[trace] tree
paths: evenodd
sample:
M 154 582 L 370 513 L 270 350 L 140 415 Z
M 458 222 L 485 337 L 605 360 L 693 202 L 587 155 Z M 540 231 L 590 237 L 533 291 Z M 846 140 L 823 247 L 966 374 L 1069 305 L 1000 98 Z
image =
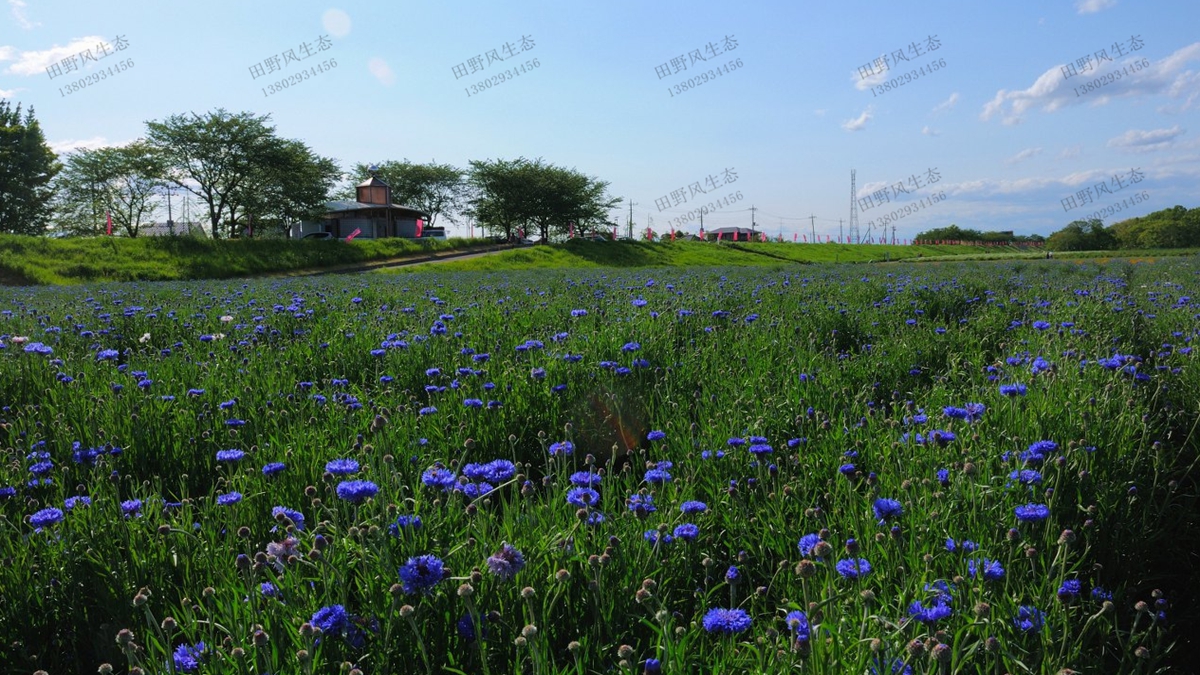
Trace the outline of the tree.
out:
M 324 215 L 327 199 L 342 174 L 335 160 L 317 155 L 303 143 L 295 140 L 275 139 L 263 151 L 260 162 L 230 198 L 230 221 L 238 232 L 244 227 L 260 232 L 269 231 L 286 232 L 293 222 L 319 219 Z
M 387 161 L 377 165 L 376 176 L 391 187 L 393 202 L 420 209 L 430 214 L 430 227 L 435 224 L 439 216 L 455 224 L 468 207 L 471 190 L 465 171 L 449 164 L 415 164 L 406 159 L 402 161 Z M 352 173 L 356 184 L 365 180 L 372 175 L 367 164 L 356 164 Z M 353 198 L 351 186 L 348 197 Z
M 22 118 L 20 104 L 13 110 L 7 100 L 0 100 L 0 232 L 23 234 L 44 234 L 51 215 L 52 181 L 61 168 L 55 154 L 46 143 L 43 133 L 31 107 Z
M 321 210 L 332 183 L 328 180 L 331 160 L 317 157 L 298 141 L 288 141 L 277 136 L 274 127 L 268 126 L 269 115 L 259 116 L 244 112 L 235 115 L 221 109 L 202 116 L 196 114 L 172 116 L 161 122 L 148 122 L 149 142 L 164 155 L 169 180 L 200 198 L 206 204 L 213 238 L 220 237 L 223 232 L 234 237 L 252 217 L 284 219 Z
M 532 161 L 521 158 L 515 160 L 473 161 L 469 182 L 477 193 L 470 202 L 472 215 L 488 230 L 503 232 L 506 237 L 511 237 L 514 228 L 527 225 L 536 230 L 544 241 L 550 241 L 553 236 L 566 236 L 573 222 L 579 233 L 607 224 L 607 212 L 621 200 L 607 197 L 608 183 L 576 171 L 544 163 L 540 158 Z
M 153 216 L 159 207 L 158 190 L 165 185 L 163 158 L 143 139 L 125 146 L 76 151 L 67 156 L 64 169 L 56 181 L 55 218 L 60 230 L 73 234 L 90 235 L 103 234 L 106 230 L 106 213 L 111 213 L 114 228 L 136 238 L 143 225 L 153 222 Z

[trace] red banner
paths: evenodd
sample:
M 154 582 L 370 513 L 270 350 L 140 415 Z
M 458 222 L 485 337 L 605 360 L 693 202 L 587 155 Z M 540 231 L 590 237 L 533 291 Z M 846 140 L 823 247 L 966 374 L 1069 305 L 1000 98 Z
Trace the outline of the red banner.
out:
M 106 211 L 107 227 L 106 235 L 111 236 L 112 234 L 112 224 L 111 213 L 108 211 Z
M 360 228 L 356 228 L 355 230 L 346 237 L 346 241 L 351 241 L 357 236 L 362 233 Z
M 417 219 L 416 224 L 416 237 L 421 238 L 423 231 L 424 223 L 422 219 Z

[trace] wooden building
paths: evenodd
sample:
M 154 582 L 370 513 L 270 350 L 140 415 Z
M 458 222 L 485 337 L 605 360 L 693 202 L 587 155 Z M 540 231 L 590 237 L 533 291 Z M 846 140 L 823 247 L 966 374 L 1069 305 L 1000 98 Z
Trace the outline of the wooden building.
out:
M 394 237 L 417 238 L 417 220 L 428 226 L 430 214 L 415 208 L 392 203 L 390 186 L 373 176 L 356 187 L 356 201 L 328 201 L 325 217 L 320 222 L 305 222 L 294 225 L 291 232 L 292 238 L 301 238 L 312 233 L 325 232 L 337 238 L 345 238 L 358 230 L 357 238 L 377 238 Z

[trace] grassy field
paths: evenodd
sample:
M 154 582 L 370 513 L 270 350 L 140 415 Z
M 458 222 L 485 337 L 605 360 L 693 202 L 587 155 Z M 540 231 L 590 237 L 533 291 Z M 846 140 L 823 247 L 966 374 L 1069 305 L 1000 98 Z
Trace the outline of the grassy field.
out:
M 978 253 L 980 248 L 965 246 L 916 246 L 766 243 L 640 242 L 596 242 L 580 240 L 552 246 L 538 246 L 460 262 L 437 263 L 439 271 L 487 271 L 529 269 L 621 267 L 688 267 L 722 265 L 729 266 L 775 266 L 799 263 L 874 262 L 909 259 L 925 256 L 948 256 Z M 387 274 L 406 274 L 430 269 L 424 265 L 380 271 Z
M 296 241 L 276 239 L 216 240 L 188 237 L 144 237 L 140 238 L 106 237 L 55 239 L 0 234 L 0 284 L 75 284 L 110 281 L 153 281 L 231 278 L 361 263 L 438 251 L 456 250 L 484 244 L 464 239 L 418 241 L 401 239 L 359 240 L 351 242 L 329 241 Z
M 917 265 L 544 270 L 0 288 L 0 671 L 62 675 L 112 671 L 209 675 L 475 673 L 552 675 L 666 673 L 1149 673 L 1194 667 L 1200 581 L 1196 426 L 1200 418 L 1198 262 L 1180 257 L 1147 264 L 1058 261 Z M 735 249 L 663 246 L 655 250 L 764 256 Z

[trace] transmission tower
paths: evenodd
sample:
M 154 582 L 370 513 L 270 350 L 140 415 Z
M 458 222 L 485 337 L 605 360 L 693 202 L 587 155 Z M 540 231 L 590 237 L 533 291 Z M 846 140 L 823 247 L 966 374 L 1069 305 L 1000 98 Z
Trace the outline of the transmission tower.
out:
M 851 204 L 848 228 L 848 237 L 847 241 L 855 243 L 861 243 L 859 235 L 859 226 L 856 195 L 856 171 L 852 169 L 851 174 Z

